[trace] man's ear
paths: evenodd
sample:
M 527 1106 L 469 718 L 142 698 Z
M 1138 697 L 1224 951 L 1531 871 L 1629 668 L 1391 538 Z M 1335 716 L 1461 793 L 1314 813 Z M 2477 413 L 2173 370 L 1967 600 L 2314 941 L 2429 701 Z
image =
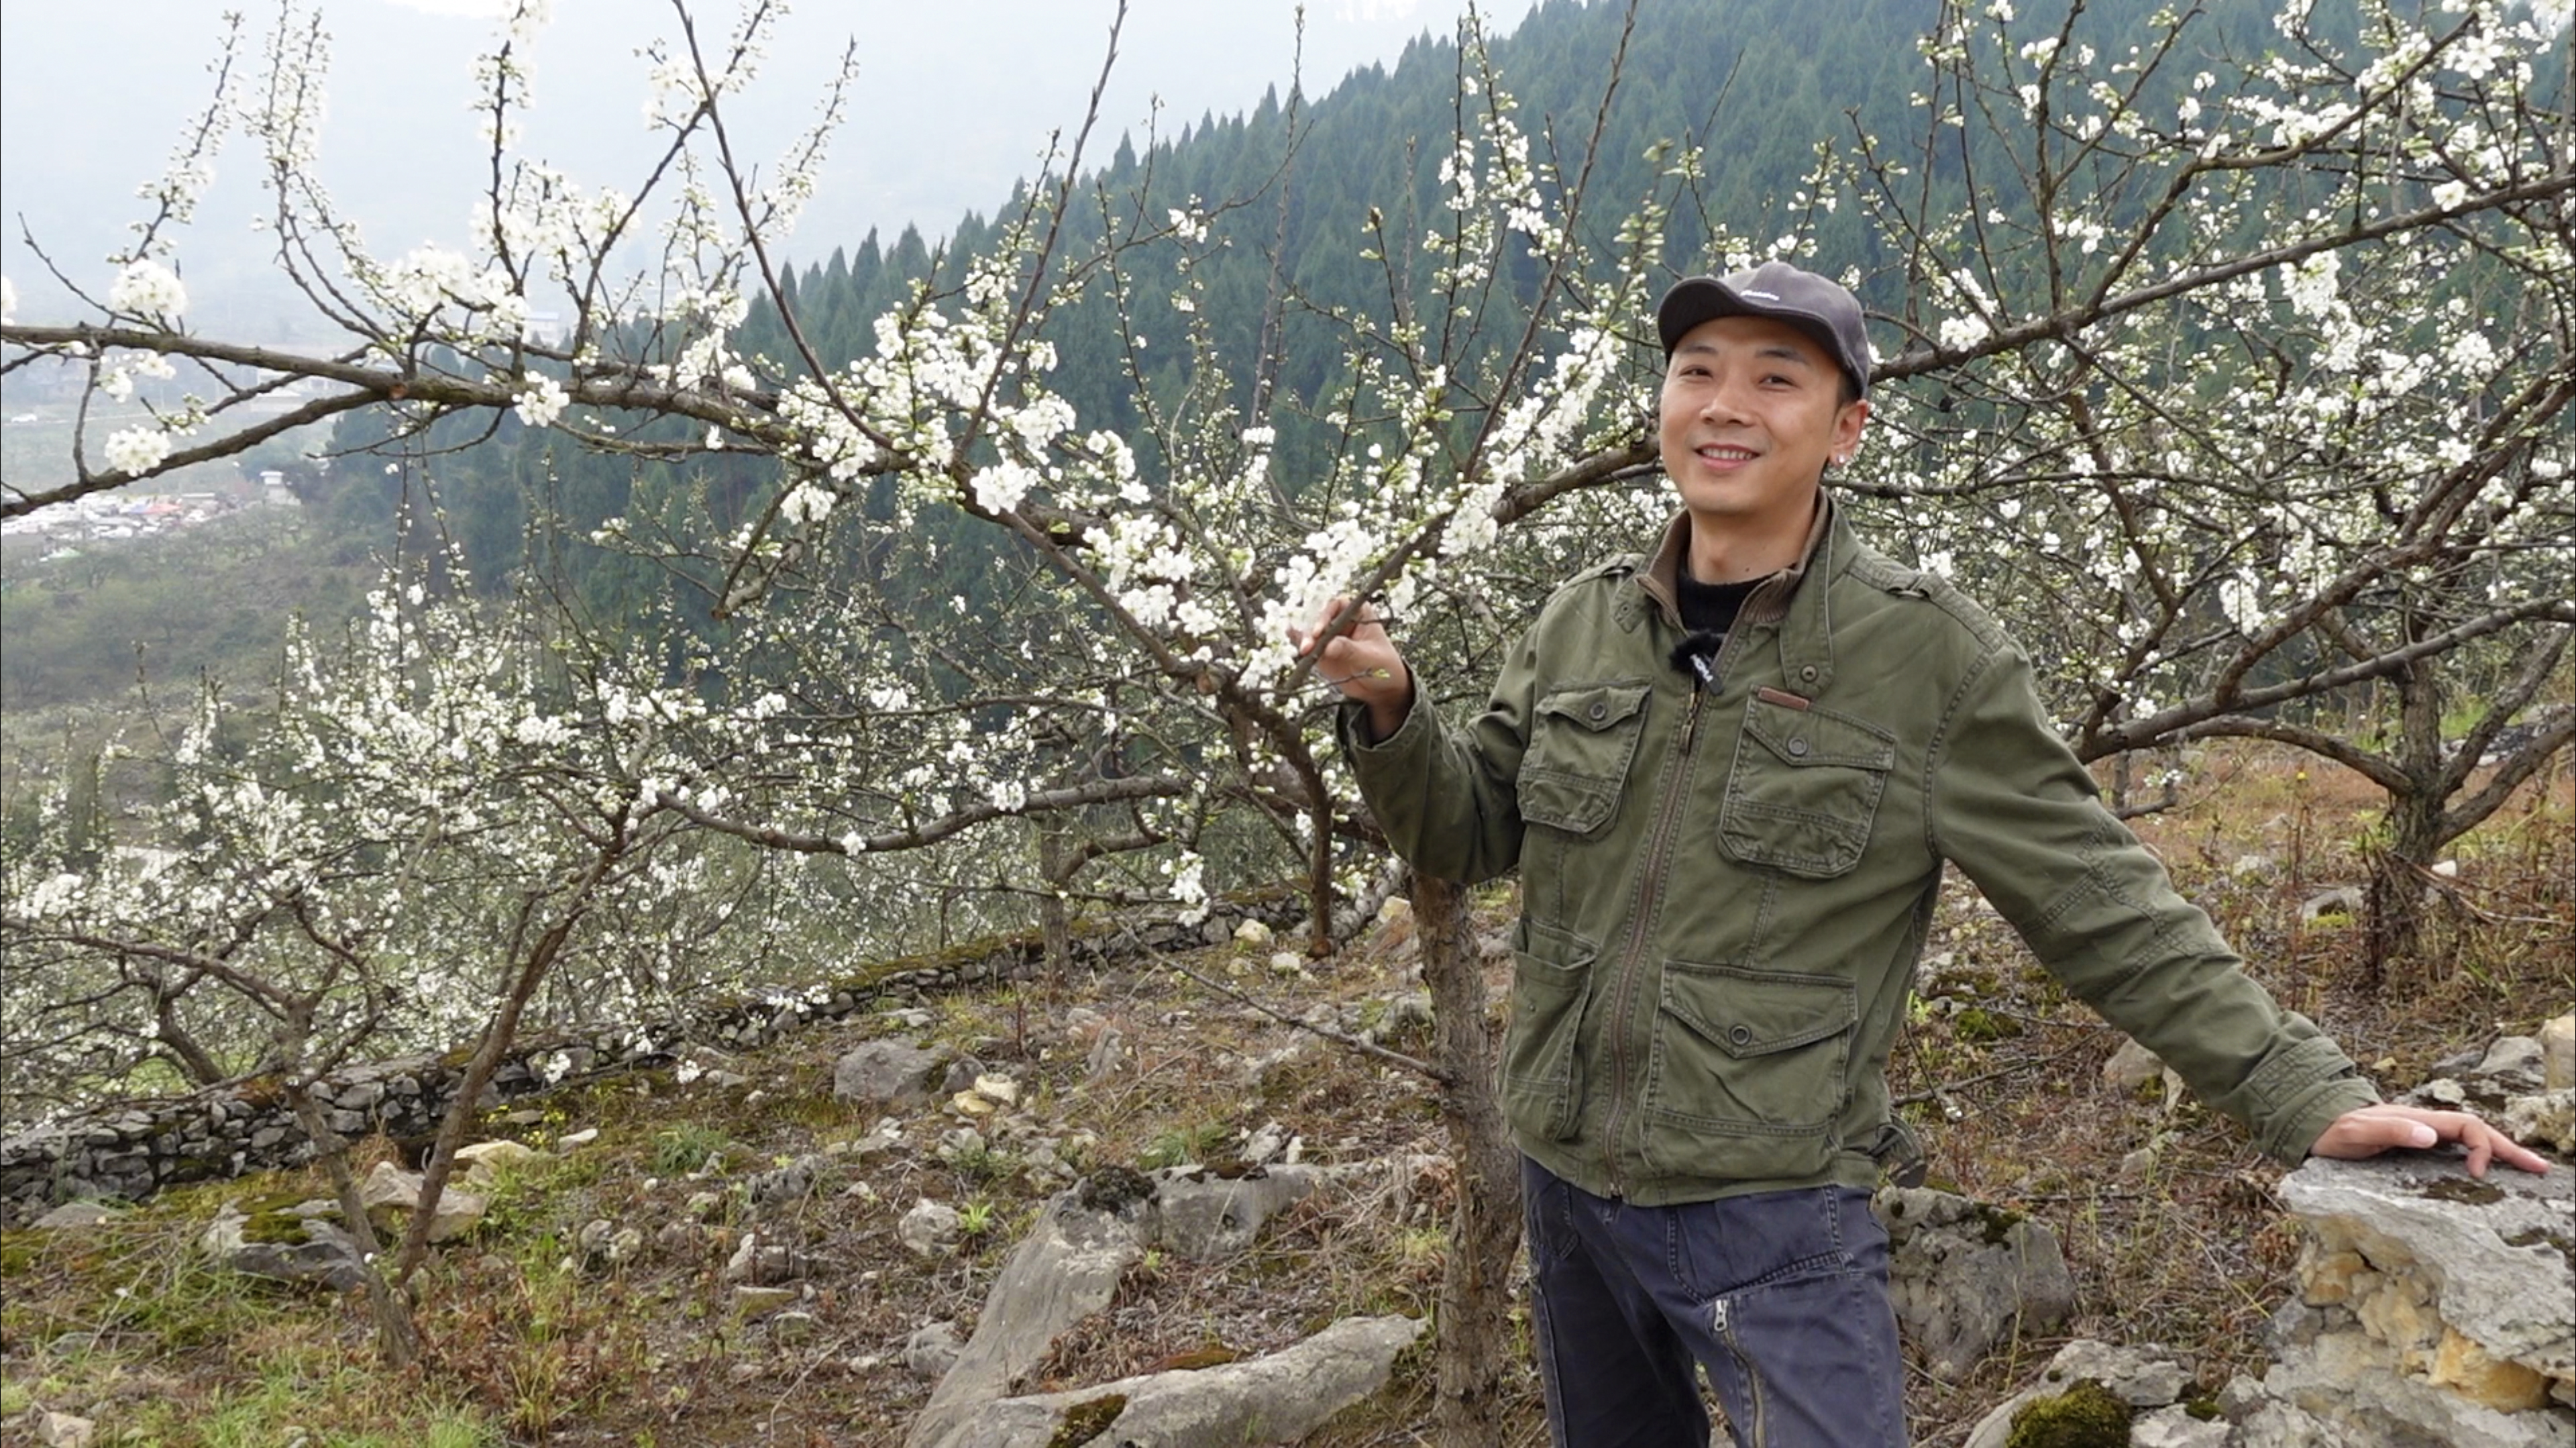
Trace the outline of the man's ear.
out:
M 1843 405 L 1834 421 L 1831 457 L 1837 465 L 1847 463 L 1856 452 L 1870 409 L 1870 402 L 1865 398 Z

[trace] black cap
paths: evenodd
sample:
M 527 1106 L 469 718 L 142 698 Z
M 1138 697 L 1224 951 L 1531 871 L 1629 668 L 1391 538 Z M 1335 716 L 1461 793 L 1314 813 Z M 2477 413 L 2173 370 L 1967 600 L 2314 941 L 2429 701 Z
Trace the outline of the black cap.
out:
M 1667 358 L 1688 331 L 1718 316 L 1741 315 L 1771 317 L 1796 325 L 1816 339 L 1865 397 L 1870 377 L 1872 356 L 1861 307 L 1854 296 L 1837 282 L 1777 260 L 1721 278 L 1704 275 L 1687 278 L 1674 285 L 1658 304 L 1658 330 Z

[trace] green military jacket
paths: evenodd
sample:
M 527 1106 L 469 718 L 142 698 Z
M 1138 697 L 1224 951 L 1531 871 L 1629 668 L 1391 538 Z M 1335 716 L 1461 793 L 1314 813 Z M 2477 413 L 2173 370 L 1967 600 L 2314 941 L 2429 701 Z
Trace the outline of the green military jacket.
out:
M 1826 502 L 1800 565 L 1764 580 L 1747 599 L 1705 689 L 1670 661 L 1682 633 L 1673 597 L 1690 521 L 1677 516 L 1654 559 L 1629 558 L 1588 571 L 1556 591 L 1503 667 L 1485 713 L 1462 729 L 1418 705 L 1390 737 L 1371 743 L 1356 706 L 1342 711 L 1342 740 L 1368 802 L 1398 850 L 1423 871 L 1471 884 L 1519 868 L 1524 892 L 1500 1090 L 1519 1147 L 1543 1166 L 1589 1191 L 1651 1205 L 1832 1183 L 1874 1186 L 1892 1117 L 1884 1069 L 1905 1012 L 1945 860 L 1958 865 L 2069 989 L 2163 1058 L 2207 1101 L 2248 1125 L 2263 1151 L 2296 1162 L 2333 1118 L 2378 1097 L 2336 1045 L 2253 983 L 2205 915 L 2177 894 L 2158 863 L 2099 802 L 2092 780 L 2041 710 L 2028 660 L 1981 609 L 1941 579 L 1898 564 L 1860 543 Z

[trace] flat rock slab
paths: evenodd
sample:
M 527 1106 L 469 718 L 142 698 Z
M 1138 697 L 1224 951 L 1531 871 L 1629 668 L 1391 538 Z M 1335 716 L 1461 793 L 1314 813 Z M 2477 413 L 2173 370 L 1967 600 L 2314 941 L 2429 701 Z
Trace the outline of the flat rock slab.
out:
M 2453 1155 L 2429 1153 L 2398 1153 L 2357 1163 L 2312 1157 L 2282 1182 L 2280 1196 L 2332 1246 L 2350 1246 L 2382 1269 L 2412 1266 L 2436 1284 L 2440 1319 L 2496 1358 L 2518 1362 L 2551 1379 L 2576 1378 L 2576 1173 L 2562 1168 L 2539 1177 L 2499 1166 L 2481 1180 L 2469 1177 Z
M 1138 1448 L 1236 1448 L 1243 1444 L 1299 1442 L 1346 1408 L 1374 1394 L 1389 1379 L 1395 1358 L 1425 1330 L 1425 1321 L 1399 1316 L 1345 1319 L 1289 1348 L 1245 1362 L 1124 1379 L 1090 1389 L 992 1401 L 923 1448 L 1047 1448 L 1067 1441 Z
M 1004 1395 L 1043 1360 L 1061 1334 L 1111 1301 L 1123 1271 L 1141 1256 L 1151 1233 L 1150 1196 L 1135 1196 L 1110 1206 L 1086 1206 L 1079 1191 L 1054 1197 L 1005 1264 L 989 1293 L 976 1330 L 938 1385 L 907 1438 L 909 1448 L 945 1444 L 984 1405 Z
M 50 1210 L 30 1225 L 36 1230 L 69 1230 L 91 1227 L 118 1220 L 126 1214 L 123 1209 L 92 1200 L 83 1200 L 65 1203 Z

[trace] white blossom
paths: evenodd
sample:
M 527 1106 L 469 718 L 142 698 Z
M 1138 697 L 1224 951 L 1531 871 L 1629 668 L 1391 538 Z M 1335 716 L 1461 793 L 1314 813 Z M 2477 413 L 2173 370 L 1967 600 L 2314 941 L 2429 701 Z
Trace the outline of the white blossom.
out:
M 187 299 L 185 289 L 176 275 L 155 259 L 141 258 L 128 263 L 120 270 L 109 289 L 107 304 L 112 312 L 169 320 L 178 318 L 186 309 Z
M 524 377 L 522 386 L 516 396 L 515 412 L 528 427 L 541 429 L 552 426 L 567 407 L 570 399 L 562 385 L 551 376 L 540 373 L 529 373 Z
M 110 467 L 129 476 L 143 474 L 159 466 L 168 456 L 172 449 L 170 433 L 157 426 L 144 426 L 119 430 L 109 437 L 104 446 L 104 457 Z

